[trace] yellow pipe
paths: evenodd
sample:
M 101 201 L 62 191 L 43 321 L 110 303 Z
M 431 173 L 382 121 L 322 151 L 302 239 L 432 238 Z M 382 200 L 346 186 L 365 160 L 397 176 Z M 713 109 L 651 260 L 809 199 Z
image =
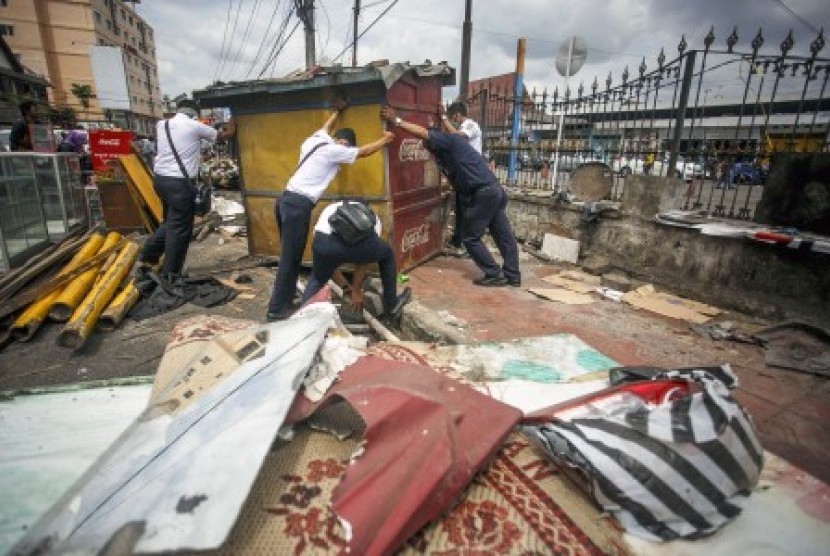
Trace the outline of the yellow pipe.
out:
M 129 282 L 113 300 L 101 315 L 98 321 L 98 325 L 99 329 L 109 331 L 114 330 L 120 323 L 129 311 L 137 302 L 140 296 L 140 292 L 135 288 L 132 278 Z
M 12 335 L 18 340 L 26 341 L 32 338 L 45 319 L 52 305 L 61 293 L 61 289 L 57 289 L 30 304 L 14 322 L 11 328 Z M 94 256 L 100 249 L 104 241 L 104 235 L 101 231 L 92 234 L 72 258 L 59 272 L 57 277 L 70 273 L 84 262 Z
M 113 298 L 119 286 L 130 271 L 138 255 L 140 247 L 136 242 L 128 242 L 120 252 L 117 259 L 110 266 L 77 308 L 69 321 L 58 337 L 58 345 L 78 349 L 82 347 L 96 323 L 100 315 Z
M 91 289 L 99 272 L 104 265 L 104 261 L 101 264 L 95 265 L 68 284 L 53 303 L 48 314 L 52 319 L 60 321 L 66 321 Z M 121 234 L 117 232 L 110 232 L 98 252 L 100 253 L 115 246 L 121 239 Z

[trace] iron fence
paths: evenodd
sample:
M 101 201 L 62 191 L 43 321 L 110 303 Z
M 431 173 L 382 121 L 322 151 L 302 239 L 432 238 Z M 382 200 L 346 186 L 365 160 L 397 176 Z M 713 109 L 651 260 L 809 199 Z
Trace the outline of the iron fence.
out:
M 587 87 L 583 80 L 571 88 L 514 93 L 514 81 L 491 79 L 470 83 L 469 116 L 478 119 L 484 133 L 484 153 L 503 182 L 529 189 L 566 191 L 572 172 L 585 164 L 604 164 L 614 175 L 613 197 L 620 197 L 627 177 L 638 173 L 681 178 L 689 184 L 682 209 L 703 209 L 715 215 L 750 220 L 777 152 L 827 152 L 830 103 L 825 97 L 830 71 L 830 59 L 819 57 L 826 44 L 822 32 L 803 51 L 796 51 L 792 30 L 778 46 L 777 51 L 763 50 L 766 41 L 760 29 L 744 51 L 738 50 L 739 36 L 735 28 L 725 40 L 726 48 L 716 48 L 714 29 L 709 30 L 700 49 L 689 49 L 684 36 L 677 46 L 677 56 L 669 60 L 662 48 L 651 68 L 643 57 L 633 76 L 626 66 L 618 79 L 609 73 L 602 83 L 596 76 Z M 514 114 L 519 114 L 519 126 L 513 126 Z M 556 138 L 561 125 L 561 140 Z

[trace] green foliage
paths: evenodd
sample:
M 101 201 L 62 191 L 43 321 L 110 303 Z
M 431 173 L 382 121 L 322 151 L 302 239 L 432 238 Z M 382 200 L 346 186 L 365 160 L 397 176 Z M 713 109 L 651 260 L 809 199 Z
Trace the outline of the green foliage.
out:
M 78 99 L 84 110 L 88 110 L 90 105 L 90 100 L 93 96 L 92 86 L 88 84 L 71 83 L 71 93 Z

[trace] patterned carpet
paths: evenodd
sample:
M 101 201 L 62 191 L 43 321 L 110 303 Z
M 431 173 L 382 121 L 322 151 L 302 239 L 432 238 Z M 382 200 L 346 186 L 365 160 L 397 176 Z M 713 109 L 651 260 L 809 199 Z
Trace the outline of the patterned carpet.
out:
M 626 554 L 626 549 L 614 520 L 601 514 L 579 489 L 553 467 L 519 433 L 513 432 L 507 439 L 490 465 L 477 475 L 455 506 L 448 509 L 441 519 L 424 527 L 399 550 L 398 554 L 474 555 L 495 554 Z M 339 403 L 319 411 L 310 419 L 295 427 L 292 441 L 276 440 L 266 460 L 229 538 L 217 554 L 329 554 L 346 552 L 346 532 L 328 503 L 353 454 L 360 449 L 362 419 L 347 403 Z M 179 326 L 160 366 L 158 381 L 163 384 L 173 365 L 192 354 L 198 343 L 224 331 L 238 330 L 243 321 L 211 317 L 201 321 L 190 319 Z M 427 344 L 377 344 L 370 349 L 371 355 L 432 366 L 435 371 L 450 374 L 450 367 L 430 356 L 432 348 Z

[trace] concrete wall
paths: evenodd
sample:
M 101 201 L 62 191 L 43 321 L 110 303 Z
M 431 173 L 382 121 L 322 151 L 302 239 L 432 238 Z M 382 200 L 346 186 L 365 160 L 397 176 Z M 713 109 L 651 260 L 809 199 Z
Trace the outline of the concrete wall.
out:
M 660 225 L 651 220 L 656 212 L 682 206 L 679 200 L 686 187 L 680 180 L 648 176 L 630 176 L 627 181 L 620 210 L 590 220 L 579 209 L 544 198 L 512 194 L 507 210 L 519 240 L 538 247 L 545 233 L 555 233 L 580 241 L 580 261 L 606 259 L 612 267 L 625 271 L 636 278 L 681 295 L 721 307 L 773 320 L 792 319 L 805 321 L 830 329 L 830 256 L 766 245 L 748 240 L 703 236 L 698 231 Z

